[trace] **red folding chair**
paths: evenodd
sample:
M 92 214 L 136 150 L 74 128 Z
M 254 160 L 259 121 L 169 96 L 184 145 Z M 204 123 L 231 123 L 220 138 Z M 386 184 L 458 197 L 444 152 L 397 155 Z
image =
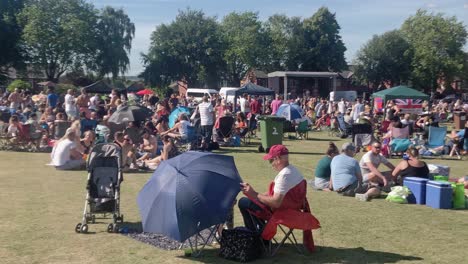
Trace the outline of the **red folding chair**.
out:
M 305 248 L 309 252 L 315 252 L 315 247 L 313 239 L 312 230 L 320 228 L 320 222 L 311 214 L 309 205 L 306 197 L 307 187 L 307 183 L 304 179 L 303 181 L 290 190 L 286 195 L 283 200 L 281 207 L 273 211 L 268 208 L 256 200 L 250 199 L 264 210 L 259 213 L 257 212 L 250 211 L 251 214 L 256 216 L 261 219 L 268 221 L 261 231 L 261 238 L 265 240 L 270 241 L 268 245 L 265 249 L 270 256 L 274 256 L 288 239 L 300 253 L 304 253 L 293 232 L 296 229 L 303 231 L 303 243 L 302 248 Z M 278 227 L 284 234 L 284 238 L 280 241 L 278 241 L 274 238 L 277 232 Z M 269 195 L 273 195 L 274 182 L 271 182 L 269 190 Z

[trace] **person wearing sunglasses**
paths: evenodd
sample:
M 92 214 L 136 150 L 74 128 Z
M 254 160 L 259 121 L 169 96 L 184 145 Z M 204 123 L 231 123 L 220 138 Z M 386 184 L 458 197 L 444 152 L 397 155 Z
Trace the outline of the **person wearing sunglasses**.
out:
M 391 173 L 395 168 L 381 153 L 382 146 L 380 142 L 373 142 L 371 145 L 371 150 L 364 154 L 359 163 L 364 183 L 368 183 L 379 186 L 384 187 L 388 186 L 391 180 Z M 383 164 L 390 169 L 390 171 L 382 172 L 378 170 L 380 164 Z
M 239 201 L 238 205 L 244 220 L 244 223 L 246 227 L 253 231 L 258 231 L 257 228 L 261 229 L 266 222 L 254 215 L 256 214 L 261 214 L 265 209 L 261 207 L 266 207 L 270 210 L 285 209 L 294 204 L 291 197 L 297 194 L 301 182 L 304 181 L 304 177 L 298 169 L 289 163 L 289 150 L 283 145 L 273 145 L 263 159 L 269 161 L 273 169 L 278 172 L 278 173 L 274 180 L 270 185 L 269 192 L 263 194 L 256 192 L 252 186 L 248 183 L 241 183 L 241 189 L 246 197 L 242 197 Z

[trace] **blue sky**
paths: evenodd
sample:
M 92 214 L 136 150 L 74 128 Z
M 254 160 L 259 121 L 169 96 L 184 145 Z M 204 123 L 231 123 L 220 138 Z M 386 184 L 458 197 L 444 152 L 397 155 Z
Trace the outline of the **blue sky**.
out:
M 185 10 L 188 6 L 192 9 L 203 10 L 206 15 L 215 16 L 220 20 L 227 14 L 231 12 L 254 11 L 258 12 L 260 19 L 264 21 L 273 14 L 284 14 L 288 16 L 298 16 L 304 18 L 310 17 L 322 6 L 328 7 L 330 11 L 336 14 L 336 18 L 341 28 L 340 33 L 347 49 L 345 56 L 348 62 L 352 61 L 357 51 L 375 34 L 380 34 L 393 29 L 399 28 L 405 19 L 415 14 L 418 9 L 424 9 L 434 12 L 441 12 L 448 16 L 456 16 L 458 20 L 468 26 L 468 0 L 389 0 L 285 0 L 281 1 L 265 0 L 125 0 L 87 0 L 100 9 L 106 5 L 124 9 L 136 26 L 136 32 L 132 45 L 130 70 L 126 75 L 138 75 L 143 69 L 139 53 L 146 53 L 149 46 L 151 32 L 161 23 L 169 23 L 174 20 L 179 10 Z

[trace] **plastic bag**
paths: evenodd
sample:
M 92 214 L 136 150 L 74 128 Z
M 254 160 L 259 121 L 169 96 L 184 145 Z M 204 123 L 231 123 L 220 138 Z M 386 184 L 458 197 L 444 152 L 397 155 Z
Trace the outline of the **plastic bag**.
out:
M 386 200 L 392 202 L 401 204 L 405 204 L 408 203 L 407 198 L 410 193 L 411 195 L 411 192 L 408 187 L 404 186 L 396 186 L 391 188 L 391 192 L 387 195 Z

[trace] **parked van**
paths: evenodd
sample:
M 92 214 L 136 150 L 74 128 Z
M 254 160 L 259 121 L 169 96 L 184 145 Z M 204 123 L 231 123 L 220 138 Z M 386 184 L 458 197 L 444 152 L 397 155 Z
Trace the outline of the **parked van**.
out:
M 200 102 L 202 101 L 203 96 L 208 96 L 211 100 L 211 98 L 213 94 L 217 94 L 220 93 L 216 90 L 214 89 L 210 89 L 192 88 L 188 88 L 186 94 L 186 98 L 194 97 L 193 98 L 193 100 L 199 103 Z
M 227 103 L 234 103 L 235 93 L 235 92 L 241 88 L 237 87 L 221 87 L 220 91 L 219 92 L 220 96 L 224 99 L 225 99 Z
M 357 96 L 357 92 L 355 91 L 333 91 L 335 92 L 330 92 L 329 96 L 329 100 L 332 101 L 336 102 L 341 100 L 343 98 L 348 101 L 352 102 L 356 100 Z

